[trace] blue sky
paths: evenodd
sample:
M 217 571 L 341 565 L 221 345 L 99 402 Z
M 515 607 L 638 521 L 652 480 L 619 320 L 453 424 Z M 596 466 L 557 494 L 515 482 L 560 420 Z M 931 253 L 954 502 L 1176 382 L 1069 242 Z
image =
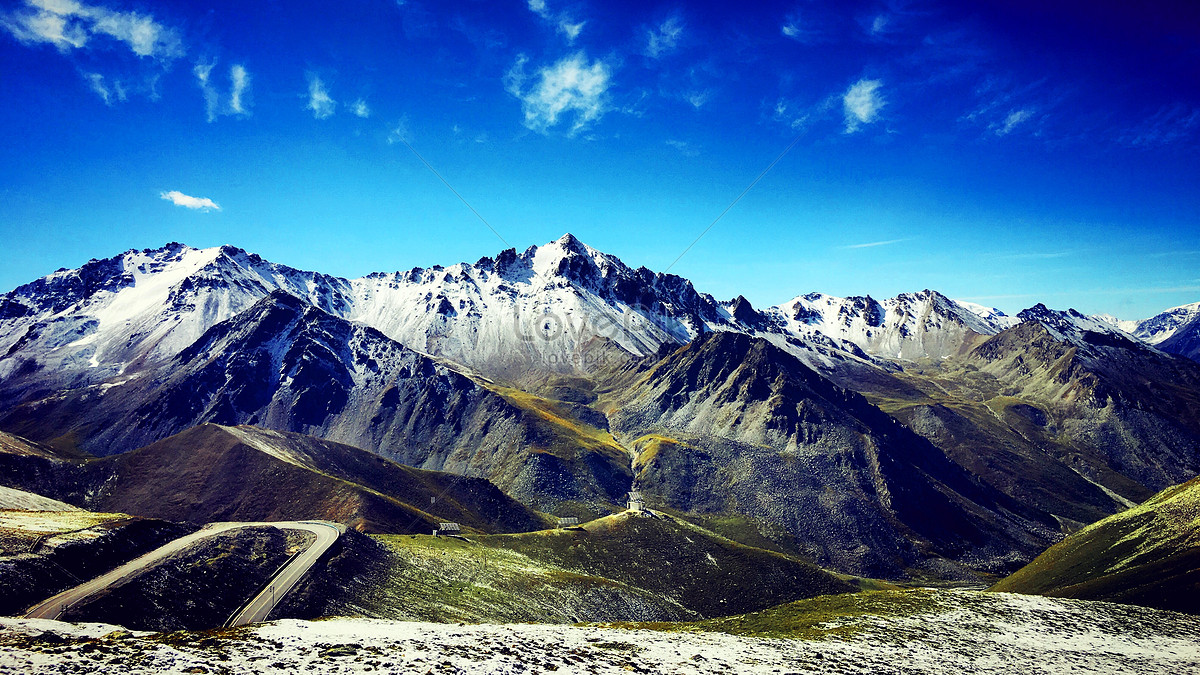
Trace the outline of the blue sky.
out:
M 1014 312 L 1037 302 L 1136 319 L 1200 298 L 1200 10 L 1185 3 L 973 2 L 634 3 L 540 0 L 149 3 L 111 0 L 17 0 L 0 7 L 0 232 L 7 252 L 0 287 L 8 289 L 64 266 L 177 240 L 199 247 L 230 243 L 293 266 L 347 276 L 463 261 L 548 241 L 567 231 L 628 263 L 684 275 L 720 299 L 742 294 L 761 307 L 810 291 L 883 297 L 926 287 Z M 673 262 L 777 157 L 780 161 L 682 257 Z M 495 235 L 409 150 L 411 145 L 495 230 Z

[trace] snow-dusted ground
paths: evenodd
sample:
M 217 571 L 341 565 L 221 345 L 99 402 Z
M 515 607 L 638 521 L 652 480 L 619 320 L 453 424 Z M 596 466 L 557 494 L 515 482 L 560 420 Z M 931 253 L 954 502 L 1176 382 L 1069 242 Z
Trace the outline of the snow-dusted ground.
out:
M 624 673 L 770 673 L 793 672 L 847 673 L 1200 673 L 1200 617 L 1115 605 L 1001 594 L 948 591 L 936 593 L 935 608 L 919 615 L 844 619 L 862 629 L 850 637 L 809 640 L 741 637 L 728 634 L 541 625 L 464 625 L 346 619 L 311 622 L 286 620 L 240 630 L 209 634 L 131 634 L 99 624 L 74 625 L 38 620 L 0 619 L 0 673 L 120 672 L 125 673 L 263 673 L 287 671 L 310 673 Z
M 13 509 L 29 511 L 79 511 L 77 507 L 37 494 L 8 487 L 0 486 L 0 509 Z

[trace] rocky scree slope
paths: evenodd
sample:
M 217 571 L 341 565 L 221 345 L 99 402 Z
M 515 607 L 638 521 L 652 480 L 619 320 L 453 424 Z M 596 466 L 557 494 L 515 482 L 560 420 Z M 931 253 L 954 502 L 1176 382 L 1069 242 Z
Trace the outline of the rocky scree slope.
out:
M 50 441 L 79 438 L 84 449 L 104 455 L 128 451 L 206 422 L 227 425 L 249 424 L 308 434 L 365 448 L 406 465 L 488 478 L 508 493 L 541 510 L 551 510 L 561 502 L 580 503 L 599 513 L 621 498 L 632 479 L 624 452 L 607 446 L 589 447 L 556 443 L 555 431 L 542 417 L 516 405 L 471 378 L 396 343 L 375 330 L 336 317 L 281 291 L 275 291 L 241 314 L 214 326 L 168 363 L 121 384 L 102 388 L 90 387 L 23 404 L 0 414 L 0 423 L 25 435 Z
M 1023 314 L 1024 322 L 984 342 L 964 358 L 965 363 L 994 378 L 1001 386 L 1000 394 L 1035 404 L 1036 410 L 1028 412 L 1032 426 L 1055 438 L 1068 462 L 1081 474 L 1129 500 L 1141 501 L 1157 491 L 1200 473 L 1200 363 L 1170 355 L 1116 332 L 1081 327 L 1068 315 L 1057 313 L 1058 323 L 1046 319 L 1047 309 L 1040 307 Z
M 704 336 L 657 361 L 647 361 L 636 383 L 616 397 L 610 417 L 614 431 L 640 453 L 635 460 L 636 486 L 656 501 L 684 511 L 737 513 L 782 526 L 797 537 L 813 560 L 836 569 L 865 576 L 900 577 L 919 567 L 934 575 L 970 575 L 955 563 L 998 572 L 1028 559 L 1056 538 L 1053 520 L 1023 507 L 969 475 L 937 449 L 856 394 L 836 387 L 787 353 L 762 340 L 731 332 Z

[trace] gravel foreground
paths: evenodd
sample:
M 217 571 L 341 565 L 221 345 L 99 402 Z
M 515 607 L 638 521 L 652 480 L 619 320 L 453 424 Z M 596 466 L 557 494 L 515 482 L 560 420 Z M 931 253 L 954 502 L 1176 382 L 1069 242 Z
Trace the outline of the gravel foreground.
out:
M 292 671 L 308 673 L 631 673 L 1060 673 L 1200 673 L 1200 617 L 1119 605 L 1003 594 L 938 591 L 936 610 L 908 616 L 864 616 L 845 619 L 839 626 L 853 625 L 852 635 L 813 640 L 752 637 L 713 632 L 633 630 L 612 627 L 517 624 L 466 625 L 350 619 L 313 621 L 283 620 L 242 629 L 192 633 L 132 633 L 107 624 L 71 624 L 46 620 L 0 619 L 0 673 L 197 673 L 244 674 Z

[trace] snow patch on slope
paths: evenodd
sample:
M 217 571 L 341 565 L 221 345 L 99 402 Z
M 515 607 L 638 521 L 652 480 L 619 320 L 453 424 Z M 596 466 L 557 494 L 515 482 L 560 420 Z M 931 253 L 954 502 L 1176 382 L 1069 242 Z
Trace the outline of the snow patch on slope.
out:
M 0 486 L 0 509 L 10 509 L 40 512 L 50 511 L 54 512 L 61 511 L 82 511 L 79 508 L 38 494 L 12 488 Z
M 263 428 L 246 426 L 222 426 L 223 430 L 238 438 L 242 443 L 274 457 L 284 462 L 314 471 L 321 472 L 316 460 L 309 454 L 301 452 L 302 448 L 291 442 L 282 433 Z
M 993 335 L 1012 324 L 1002 315 L 983 315 L 934 291 L 927 290 L 917 293 L 906 293 L 880 301 L 868 296 L 837 297 L 819 293 L 805 294 L 767 311 L 783 333 L 799 337 L 823 336 L 837 344 L 848 345 L 851 352 L 860 351 L 871 355 L 892 359 L 942 358 L 955 354 L 969 344 L 973 335 Z
M 1132 333 L 1137 337 L 1151 344 L 1159 344 L 1172 337 L 1181 330 L 1193 325 L 1200 320 L 1200 302 L 1197 302 L 1169 309 L 1151 318 L 1136 322 L 1136 326 Z
M 882 300 L 811 293 L 759 312 L 742 297 L 723 303 L 695 290 L 687 279 L 629 266 L 569 235 L 519 253 L 513 248 L 475 262 L 374 274 L 351 280 L 292 269 L 229 246 L 199 250 L 175 243 L 158 250 L 133 251 L 74 270 L 61 270 L 0 297 L 0 383 L 24 376 L 60 389 L 98 384 L 174 357 L 216 324 L 236 316 L 273 291 L 281 290 L 338 317 L 369 326 L 416 352 L 450 360 L 487 375 L 519 380 L 524 372 L 568 372 L 654 353 L 665 345 L 680 345 L 710 331 L 737 331 L 768 339 L 814 368 L 836 368 L 839 362 L 856 361 L 894 369 L 896 360 L 942 359 L 970 348 L 977 336 L 992 335 L 1015 325 L 1037 306 L 1013 318 L 994 308 L 953 300 L 929 290 Z M 1127 322 L 1044 311 L 1042 321 L 1058 334 L 1117 330 L 1129 333 Z M 1140 323 L 1135 335 L 1152 343 L 1165 340 L 1189 320 L 1200 318 L 1200 302 Z
M 985 674 L 1106 672 L 1136 675 L 1194 672 L 1200 667 L 1199 618 L 1191 616 L 1114 604 L 995 593 L 917 590 L 902 594 L 918 611 L 872 612 L 867 598 L 865 615 L 849 614 L 836 622 L 852 629 L 818 639 L 748 637 L 718 632 L 633 630 L 606 627 L 523 624 L 442 624 L 340 618 L 320 621 L 282 620 L 203 640 L 163 640 L 145 633 L 103 639 L 119 627 L 0 617 L 0 673 L 56 672 L 83 663 L 95 670 L 116 670 L 133 675 L 166 672 L 257 672 L 268 662 L 272 668 L 317 674 L 444 671 L 507 675 L 548 670 L 570 673 L 618 674 L 633 671 L 687 674 L 806 672 L 895 674 L 965 672 Z M 45 649 L 46 634 L 65 636 L 53 649 Z M 820 623 L 813 632 L 835 628 Z

